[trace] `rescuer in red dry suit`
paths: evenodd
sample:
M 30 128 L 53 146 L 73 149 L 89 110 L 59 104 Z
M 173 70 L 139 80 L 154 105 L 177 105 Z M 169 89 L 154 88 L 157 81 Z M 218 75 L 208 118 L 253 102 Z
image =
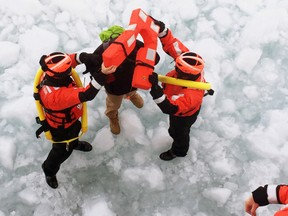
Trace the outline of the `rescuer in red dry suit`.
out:
M 169 115 L 169 122 L 170 124 L 168 132 L 173 139 L 172 147 L 167 151 L 160 154 L 160 158 L 166 161 L 171 160 L 177 157 L 185 157 L 189 148 L 190 135 L 189 135 L 191 127 L 196 120 L 200 110 L 204 94 L 204 90 L 195 89 L 184 87 L 168 84 L 163 84 L 162 89 L 158 84 L 158 77 L 157 73 L 154 73 L 149 76 L 149 80 L 152 85 L 150 92 L 153 98 L 153 99 L 162 111 L 164 113 Z M 166 74 L 166 76 L 200 82 L 205 82 L 204 77 L 204 62 L 201 56 L 191 51 L 180 41 L 174 37 L 170 29 L 166 28 L 164 23 L 154 19 L 155 24 L 159 26 L 160 28 L 158 36 L 163 46 L 163 50 L 175 60 L 175 69 Z
M 75 150 L 87 152 L 92 150 L 92 146 L 87 142 L 78 140 L 79 133 L 81 129 L 81 123 L 79 119 L 82 115 L 82 103 L 93 99 L 105 82 L 106 76 L 102 73 L 98 73 L 91 81 L 87 87 L 77 87 L 75 82 L 71 77 L 71 68 L 86 60 L 87 54 L 85 53 L 68 55 L 60 52 L 56 52 L 47 56 L 45 55 L 41 57 L 40 64 L 44 73 L 39 86 L 39 97 L 45 113 L 46 123 L 46 129 L 50 130 L 53 142 L 51 151 L 49 153 L 47 158 L 42 165 L 42 168 L 45 174 L 47 184 L 53 188 L 57 188 L 58 184 L 56 174 L 59 170 L 61 165 L 71 154 Z M 70 142 L 60 142 L 69 140 L 75 138 L 77 138 Z

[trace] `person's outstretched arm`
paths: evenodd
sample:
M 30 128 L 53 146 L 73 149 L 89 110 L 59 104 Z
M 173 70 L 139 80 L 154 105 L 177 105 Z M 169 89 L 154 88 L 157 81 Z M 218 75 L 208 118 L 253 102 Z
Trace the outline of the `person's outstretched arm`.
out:
M 288 204 L 288 185 L 264 185 L 266 186 L 261 186 L 252 192 L 252 194 L 245 202 L 245 211 L 251 215 L 256 216 L 256 211 L 259 206 L 265 206 L 269 204 Z
M 184 52 L 190 51 L 189 50 L 179 39 L 175 37 L 170 29 L 166 27 L 164 22 L 157 20 L 152 17 L 151 17 L 154 21 L 155 24 L 159 26 L 159 32 L 158 36 L 162 44 L 163 50 L 169 55 L 173 58 L 175 59 L 177 59 L 175 58 Z
M 245 211 L 252 216 L 256 216 L 256 211 L 259 206 L 259 204 L 255 202 L 252 195 L 247 199 L 246 198 L 245 205 Z

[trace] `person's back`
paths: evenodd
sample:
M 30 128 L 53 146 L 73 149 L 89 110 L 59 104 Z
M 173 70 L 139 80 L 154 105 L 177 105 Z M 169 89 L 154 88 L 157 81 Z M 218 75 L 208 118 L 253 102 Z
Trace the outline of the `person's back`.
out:
M 140 48 L 144 46 L 143 42 L 136 40 L 136 45 L 134 49 L 121 64 L 117 68 L 115 72 L 107 76 L 107 80 L 104 86 L 107 93 L 114 95 L 123 95 L 129 93 L 129 92 L 137 90 L 137 89 L 132 87 L 132 81 L 136 62 L 136 58 L 137 52 Z M 114 38 L 101 44 L 94 52 L 97 56 L 101 56 L 101 59 L 103 62 L 102 55 L 105 50 L 116 38 Z M 101 64 L 97 66 L 99 67 L 95 67 L 95 71 L 101 71 Z M 93 76 L 93 72 L 91 75 Z

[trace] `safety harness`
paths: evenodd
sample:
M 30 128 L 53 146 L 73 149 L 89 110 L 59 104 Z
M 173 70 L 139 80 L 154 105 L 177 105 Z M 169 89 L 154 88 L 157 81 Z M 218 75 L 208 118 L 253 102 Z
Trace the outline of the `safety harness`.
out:
M 44 79 L 42 82 L 41 77 L 42 77 L 44 72 L 43 72 L 42 68 L 39 68 L 35 76 L 34 81 L 34 92 L 33 96 L 35 100 L 36 107 L 38 114 L 36 118 L 36 123 L 40 124 L 41 126 L 37 129 L 35 133 L 37 138 L 39 138 L 41 133 L 45 132 L 45 135 L 46 139 L 51 141 L 54 143 L 66 143 L 66 147 L 68 151 L 69 144 L 73 141 L 81 137 L 88 130 L 87 111 L 87 106 L 86 102 L 82 102 L 83 108 L 83 114 L 81 118 L 81 122 L 82 126 L 80 135 L 74 138 L 67 140 L 58 141 L 54 141 L 50 131 L 50 127 L 47 121 L 45 116 L 44 111 L 52 116 L 55 116 L 55 113 L 58 112 L 63 113 L 65 117 L 59 122 L 56 122 L 62 124 L 67 123 L 73 121 L 73 117 L 68 117 L 73 107 L 70 107 L 63 110 L 57 111 L 51 110 L 44 107 L 39 94 L 39 90 L 45 85 L 53 86 L 53 84 L 49 82 L 49 80 Z M 82 87 L 82 83 L 77 73 L 73 67 L 71 71 L 73 79 L 78 87 Z M 48 119 L 48 114 L 47 117 Z

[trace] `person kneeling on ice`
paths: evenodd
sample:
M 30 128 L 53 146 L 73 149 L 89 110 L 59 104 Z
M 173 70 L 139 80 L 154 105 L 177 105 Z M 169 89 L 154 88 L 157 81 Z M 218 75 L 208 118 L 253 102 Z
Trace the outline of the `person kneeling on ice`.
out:
M 45 117 L 48 125 L 47 126 L 51 133 L 53 142 L 52 147 L 48 155 L 47 159 L 43 162 L 42 166 L 46 179 L 48 185 L 53 188 L 57 188 L 58 186 L 56 175 L 60 168 L 60 166 L 71 154 L 75 150 L 87 152 L 92 151 L 92 146 L 87 142 L 78 140 L 79 133 L 81 129 L 81 123 L 79 119 L 82 115 L 82 102 L 90 101 L 96 96 L 100 89 L 104 84 L 107 76 L 102 73 L 98 73 L 87 87 L 77 87 L 75 82 L 71 77 L 71 70 L 83 61 L 86 57 L 86 53 L 68 55 L 60 52 L 55 52 L 47 56 L 43 55 L 40 60 L 40 64 L 44 74 L 38 88 L 39 92 L 40 101 L 45 112 Z M 64 141 L 71 140 L 74 140 L 69 143 Z
M 167 161 L 171 160 L 177 157 L 185 157 L 189 148 L 190 135 L 189 135 L 191 127 L 196 120 L 200 110 L 204 94 L 204 90 L 200 90 L 168 84 L 164 84 L 162 89 L 158 84 L 158 74 L 154 72 L 149 76 L 149 80 L 152 85 L 150 93 L 156 103 L 164 114 L 169 114 L 169 134 L 173 139 L 172 147 L 167 151 L 160 154 L 160 159 Z M 174 37 L 170 29 L 166 28 L 164 23 L 151 17 L 154 21 L 154 23 L 160 27 L 158 36 L 162 44 L 164 51 L 169 55 L 174 58 L 175 62 L 176 62 L 175 69 L 169 72 L 166 76 L 182 79 L 201 82 L 205 82 L 204 77 L 204 62 L 201 56 L 193 52 L 190 52 L 188 48 L 180 41 Z

